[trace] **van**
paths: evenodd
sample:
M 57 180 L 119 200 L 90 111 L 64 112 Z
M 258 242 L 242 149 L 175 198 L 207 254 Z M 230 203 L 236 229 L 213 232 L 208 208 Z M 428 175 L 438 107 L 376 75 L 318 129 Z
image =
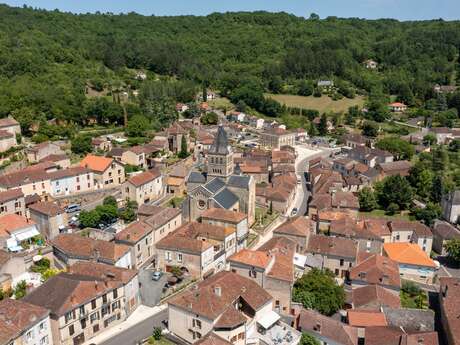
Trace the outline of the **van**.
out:
M 68 213 L 73 213 L 81 211 L 81 209 L 80 205 L 76 204 L 72 204 L 68 205 L 65 209 L 65 211 Z

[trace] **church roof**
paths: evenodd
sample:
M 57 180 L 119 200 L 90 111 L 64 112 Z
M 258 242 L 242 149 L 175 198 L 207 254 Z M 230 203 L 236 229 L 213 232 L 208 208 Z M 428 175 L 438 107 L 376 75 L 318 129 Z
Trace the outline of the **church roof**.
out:
M 187 182 L 192 183 L 206 183 L 206 176 L 199 172 L 193 171 L 192 171 L 189 176 Z
M 229 150 L 229 146 L 228 141 L 227 134 L 224 129 L 223 126 L 219 126 L 217 134 L 215 138 L 214 142 L 208 152 L 212 154 L 219 154 L 226 155 L 230 153 Z
M 237 196 L 227 188 L 225 188 L 213 197 L 214 200 L 225 209 L 229 209 L 239 200 Z
M 218 178 L 215 178 L 213 179 L 204 185 L 204 187 L 212 193 L 215 194 L 225 186 L 225 182 Z
M 251 177 L 250 176 L 238 175 L 231 175 L 228 180 L 227 185 L 231 187 L 241 188 L 245 189 L 249 189 L 249 185 Z

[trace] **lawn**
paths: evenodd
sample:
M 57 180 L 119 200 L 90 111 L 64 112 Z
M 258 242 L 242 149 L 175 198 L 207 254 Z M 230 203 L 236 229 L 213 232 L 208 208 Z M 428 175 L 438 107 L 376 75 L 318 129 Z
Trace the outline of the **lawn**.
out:
M 424 291 L 414 283 L 409 281 L 403 281 L 401 291 L 400 290 L 401 307 L 406 308 L 425 309 L 429 309 L 428 301 L 428 297 L 426 292 Z
M 370 212 L 365 212 L 361 211 L 359 212 L 359 216 L 365 217 L 376 218 L 386 218 L 406 220 L 412 220 L 409 214 L 407 213 L 398 213 L 394 215 L 387 215 L 385 210 L 377 209 Z
M 305 96 L 290 95 L 280 94 L 265 94 L 266 97 L 270 97 L 279 102 L 288 106 L 289 107 L 293 107 L 307 109 L 313 109 L 317 110 L 321 113 L 333 111 L 334 112 L 346 112 L 349 107 L 357 105 L 361 107 L 364 105 L 364 100 L 365 100 L 363 96 L 357 96 L 353 99 L 344 98 L 340 100 L 335 101 L 331 98 L 325 95 L 321 97 Z
M 233 104 L 226 98 L 222 97 L 221 98 L 217 98 L 213 100 L 210 100 L 206 103 L 208 103 L 210 107 L 220 109 L 226 108 L 226 109 L 230 110 L 234 108 Z

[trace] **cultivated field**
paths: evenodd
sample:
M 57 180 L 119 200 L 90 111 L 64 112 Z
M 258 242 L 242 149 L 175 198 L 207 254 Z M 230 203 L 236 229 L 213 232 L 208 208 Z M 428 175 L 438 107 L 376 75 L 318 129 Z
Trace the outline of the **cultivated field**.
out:
M 294 107 L 306 109 L 314 109 L 319 111 L 320 113 L 333 111 L 334 112 L 346 112 L 349 107 L 353 106 L 358 105 L 362 107 L 364 104 L 364 96 L 357 96 L 353 99 L 344 98 L 340 100 L 336 101 L 332 100 L 330 97 L 323 95 L 321 98 L 310 96 L 285 95 L 279 94 L 267 94 L 264 96 L 272 98 L 283 104 L 287 105 L 289 107 Z

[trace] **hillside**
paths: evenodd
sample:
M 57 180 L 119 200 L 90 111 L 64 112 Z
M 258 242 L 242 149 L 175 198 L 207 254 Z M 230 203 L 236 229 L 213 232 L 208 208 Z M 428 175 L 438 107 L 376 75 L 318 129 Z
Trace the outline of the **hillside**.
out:
M 460 22 L 429 21 L 411 22 L 400 22 L 393 20 L 371 20 L 330 18 L 323 20 L 305 19 L 282 13 L 275 14 L 262 12 L 214 14 L 204 17 L 189 16 L 171 17 L 142 16 L 133 13 L 125 15 L 97 14 L 78 15 L 25 8 L 13 8 L 2 5 L 0 11 L 0 117 L 14 113 L 25 126 L 32 119 L 62 119 L 83 124 L 88 114 L 106 111 L 111 105 L 93 103 L 84 96 L 88 84 L 111 91 L 142 88 L 133 78 L 133 70 L 144 69 L 157 75 L 170 76 L 188 83 L 185 87 L 213 86 L 234 101 L 242 100 L 250 106 L 269 115 L 280 111 L 272 104 L 263 104 L 263 92 L 278 93 L 283 84 L 295 85 L 307 81 L 313 83 L 320 78 L 334 78 L 342 89 L 354 89 L 362 93 L 395 94 L 408 103 L 422 102 L 432 97 L 432 84 L 446 84 L 456 68 L 456 59 L 460 46 Z M 379 71 L 369 71 L 361 63 L 370 57 L 379 63 Z M 147 109 L 146 102 L 141 101 L 128 110 L 129 116 Z M 104 123 L 121 121 L 119 116 L 115 118 L 104 117 Z M 182 100 L 186 101 L 192 92 L 188 90 Z M 171 92 L 165 92 L 171 99 Z

